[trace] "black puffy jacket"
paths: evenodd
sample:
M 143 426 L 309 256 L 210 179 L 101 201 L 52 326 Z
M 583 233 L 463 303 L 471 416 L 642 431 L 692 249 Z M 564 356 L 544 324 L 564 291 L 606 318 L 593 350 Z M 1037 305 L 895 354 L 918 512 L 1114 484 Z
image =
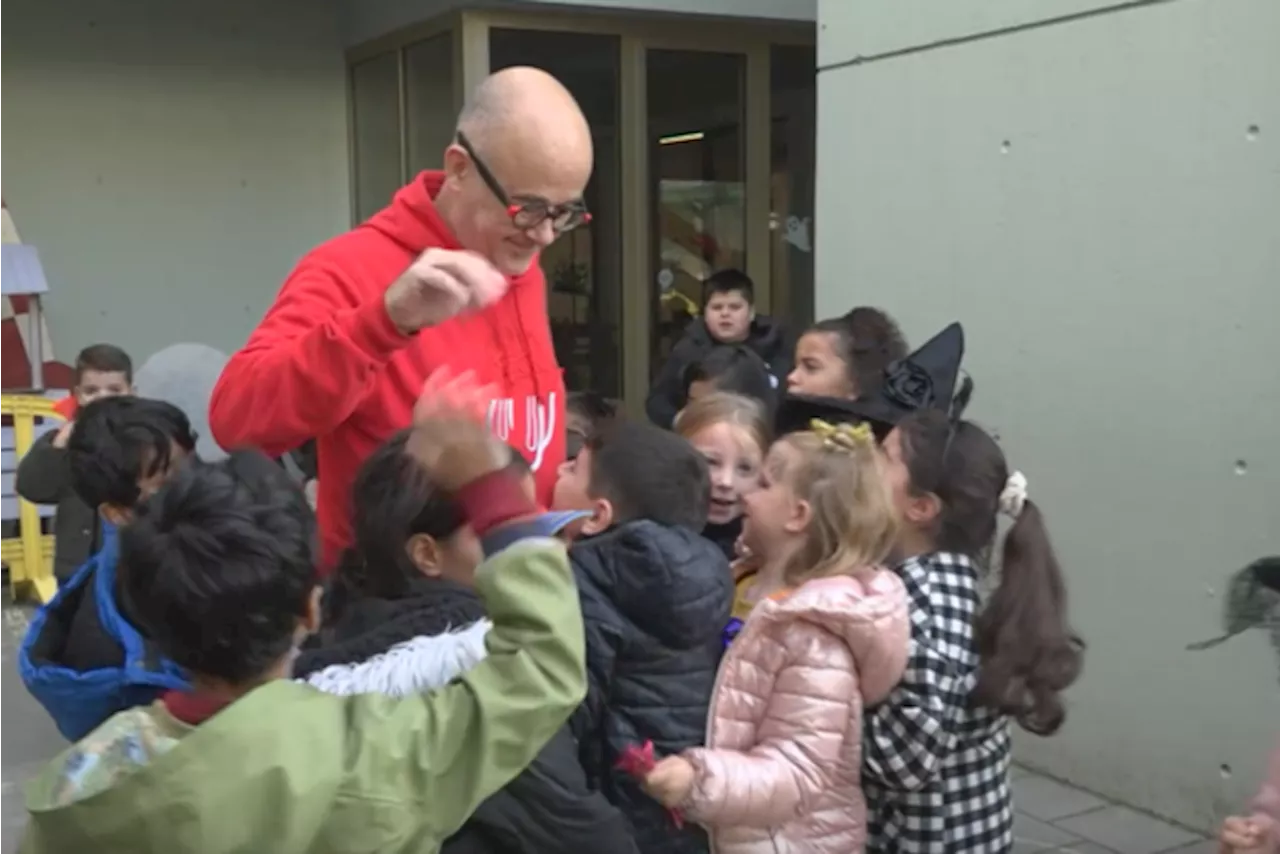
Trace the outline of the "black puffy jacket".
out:
M 667 854 L 708 851 L 706 834 L 695 825 L 676 830 L 664 809 L 642 791 L 635 781 L 614 766 L 625 748 L 652 740 L 659 757 L 704 744 L 708 707 L 722 651 L 722 630 L 730 616 L 733 588 L 728 561 L 716 545 L 695 533 L 646 521 L 629 522 L 574 544 L 569 551 L 581 597 L 587 644 L 588 695 L 572 722 L 584 766 L 593 783 L 629 817 L 640 851 Z
M 567 726 L 562 728 L 523 772 L 481 804 L 459 832 L 445 842 L 441 854 L 636 854 L 637 849 L 625 817 L 598 792 L 588 789 L 586 776 L 579 762 L 577 742 Z M 474 592 L 449 582 L 424 579 L 403 599 L 354 598 L 344 602 L 341 613 L 297 659 L 293 675 L 303 679 L 327 667 L 358 664 L 414 637 L 430 636 L 458 644 L 483 644 L 482 632 L 460 630 L 485 618 L 481 600 Z M 483 655 L 483 648 L 444 656 L 448 660 L 474 660 Z M 443 680 L 452 677 L 441 671 Z
M 698 362 L 719 344 L 711 336 L 704 321 L 699 317 L 690 322 L 683 336 L 675 345 L 650 389 L 646 402 L 646 413 L 653 424 L 670 429 L 678 412 L 685 404 L 684 376 L 687 369 Z M 756 353 L 766 365 L 777 389 L 785 388 L 787 375 L 792 371 L 794 345 L 779 322 L 767 316 L 758 315 L 753 321 L 744 345 Z

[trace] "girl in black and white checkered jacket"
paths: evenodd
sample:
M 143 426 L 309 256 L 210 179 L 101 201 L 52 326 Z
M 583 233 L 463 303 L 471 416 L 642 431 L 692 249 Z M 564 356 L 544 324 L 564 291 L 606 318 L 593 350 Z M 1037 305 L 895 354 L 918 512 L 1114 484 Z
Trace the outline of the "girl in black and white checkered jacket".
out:
M 1067 624 L 1065 587 L 1038 508 L 1026 498 L 1026 478 L 1009 470 L 999 445 L 978 426 L 928 408 L 903 418 L 883 442 L 899 509 L 906 522 L 899 546 L 905 559 L 897 568 L 911 600 L 912 639 L 907 673 L 890 698 L 865 716 L 864 787 L 869 813 L 869 852 L 1003 854 L 1013 848 L 1013 811 L 1008 779 L 1011 749 L 1010 718 L 1036 735 L 1050 735 L 1061 726 L 1065 713 L 1060 693 L 1081 673 L 1083 644 Z M 998 513 L 1015 518 L 1003 547 L 999 582 L 984 605 L 979 588 L 996 535 Z

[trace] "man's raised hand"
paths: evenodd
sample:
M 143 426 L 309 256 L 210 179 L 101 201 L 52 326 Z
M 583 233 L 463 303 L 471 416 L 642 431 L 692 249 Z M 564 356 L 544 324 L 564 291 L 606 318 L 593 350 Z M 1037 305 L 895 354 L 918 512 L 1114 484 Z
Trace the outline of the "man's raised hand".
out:
M 384 301 L 389 318 L 403 334 L 410 335 L 422 329 L 440 324 L 464 312 L 483 308 L 502 298 L 509 287 L 509 280 L 481 255 L 469 251 L 432 248 L 423 252 L 384 292 Z

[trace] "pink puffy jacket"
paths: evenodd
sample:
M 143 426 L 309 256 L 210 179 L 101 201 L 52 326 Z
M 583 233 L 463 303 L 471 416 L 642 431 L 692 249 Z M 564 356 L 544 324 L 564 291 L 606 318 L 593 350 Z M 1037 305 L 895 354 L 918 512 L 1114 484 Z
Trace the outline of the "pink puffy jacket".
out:
M 717 854 L 755 854 L 783 852 L 814 854 L 850 854 L 864 849 L 866 810 L 860 786 L 862 705 L 882 701 L 901 678 L 908 656 L 909 623 L 905 589 L 896 574 L 879 568 L 860 577 L 838 576 L 810 581 L 791 593 L 760 602 L 723 658 L 711 703 L 706 746 L 683 753 L 696 769 L 695 786 L 684 808 L 691 819 L 708 826 Z

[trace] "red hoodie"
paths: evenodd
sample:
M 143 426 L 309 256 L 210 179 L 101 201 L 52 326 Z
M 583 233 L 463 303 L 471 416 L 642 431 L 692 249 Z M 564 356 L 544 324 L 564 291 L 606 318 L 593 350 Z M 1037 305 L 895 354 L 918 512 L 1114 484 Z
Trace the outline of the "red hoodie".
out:
M 547 314 L 545 278 L 536 260 L 525 273 L 512 279 L 510 292 L 494 306 L 406 337 L 397 331 L 385 311 L 383 292 L 426 248 L 461 249 L 458 241 L 440 217 L 432 200 L 442 184 L 442 172 L 424 172 L 397 193 L 391 205 L 358 227 L 319 246 L 302 259 L 243 348 L 230 359 L 213 391 L 208 418 L 214 438 L 224 448 L 255 446 L 274 456 L 317 438 L 319 489 L 317 511 L 324 549 L 324 567 L 332 567 L 342 549 L 350 543 L 350 490 L 357 468 L 378 445 L 410 423 L 412 408 L 427 376 L 441 366 L 473 370 L 481 382 L 497 384 L 502 393 L 489 406 L 490 425 L 497 435 L 524 453 L 535 470 L 540 501 L 549 502 L 559 464 L 564 460 L 564 383 L 553 348 Z

